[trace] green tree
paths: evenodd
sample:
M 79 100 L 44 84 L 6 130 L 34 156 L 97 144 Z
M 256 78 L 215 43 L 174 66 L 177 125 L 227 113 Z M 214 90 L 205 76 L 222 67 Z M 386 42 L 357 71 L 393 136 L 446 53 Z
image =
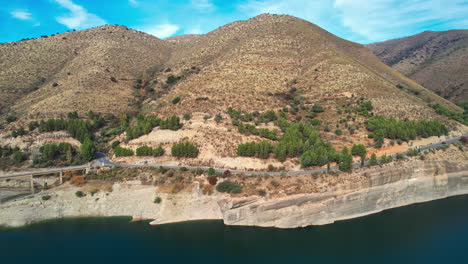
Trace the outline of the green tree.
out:
M 95 158 L 96 148 L 94 143 L 91 139 L 87 138 L 84 141 L 84 142 L 81 147 L 81 152 L 80 154 L 83 160 L 88 161 L 90 161 L 94 159 Z
M 373 166 L 378 165 L 378 163 L 377 158 L 375 153 L 373 153 L 370 158 L 369 164 L 371 165 L 369 166 Z

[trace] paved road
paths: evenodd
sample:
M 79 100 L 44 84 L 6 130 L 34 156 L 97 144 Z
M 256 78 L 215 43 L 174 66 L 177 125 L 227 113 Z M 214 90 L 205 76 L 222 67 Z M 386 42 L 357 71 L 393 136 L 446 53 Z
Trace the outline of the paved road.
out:
M 96 157 L 97 159 L 89 163 L 84 165 L 55 168 L 19 172 L 5 175 L 0 175 L 0 178 L 9 178 L 30 176 L 32 174 L 38 174 L 57 173 L 63 171 L 86 169 L 87 168 L 99 166 L 120 167 L 136 168 L 159 167 L 161 165 L 144 165 L 122 164 L 109 161 L 106 155 L 98 152 Z M 294 175 L 310 173 L 318 173 L 327 172 L 328 168 L 320 168 L 318 169 L 302 170 L 298 171 L 276 172 L 258 172 L 248 171 L 230 170 L 231 173 L 235 174 L 260 175 L 267 174 L 272 175 Z M 457 137 L 419 148 L 420 152 L 435 148 L 461 140 L 462 137 Z M 179 169 L 183 167 L 190 169 L 201 169 L 206 171 L 210 168 L 205 168 L 189 166 L 163 166 L 164 168 L 171 169 Z M 337 171 L 339 167 L 335 166 L 329 169 L 329 171 Z M 361 163 L 354 163 L 352 167 L 361 167 Z M 216 172 L 224 173 L 225 169 L 215 169 Z M 370 165 L 367 160 L 364 165 Z M 464 136 L 468 138 L 468 135 Z M 405 152 L 404 156 L 407 156 Z M 397 155 L 393 155 L 394 158 Z

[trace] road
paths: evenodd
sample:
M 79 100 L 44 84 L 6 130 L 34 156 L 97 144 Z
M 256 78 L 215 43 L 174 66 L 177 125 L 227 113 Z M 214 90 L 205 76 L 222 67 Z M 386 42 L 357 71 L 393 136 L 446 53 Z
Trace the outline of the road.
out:
M 115 163 L 108 160 L 107 156 L 103 153 L 98 152 L 94 161 L 84 165 L 45 169 L 19 172 L 10 174 L 0 175 L 0 179 L 5 178 L 13 178 L 52 173 L 74 170 L 82 170 L 93 167 L 105 166 L 114 167 L 139 168 L 158 167 L 162 165 L 139 165 Z M 248 171 L 230 170 L 231 173 L 235 174 L 239 174 L 241 173 L 249 175 L 262 175 L 267 174 L 272 176 L 277 175 L 294 175 L 312 173 L 321 173 L 329 171 L 337 171 L 339 166 L 334 166 L 329 169 L 325 168 L 321 168 L 315 169 L 294 171 L 278 172 L 258 172 Z M 457 137 L 419 148 L 420 152 L 450 144 L 461 140 L 462 137 Z M 210 168 L 205 168 L 189 166 L 163 166 L 164 168 L 171 169 L 179 169 L 183 167 L 190 169 L 201 169 L 206 171 Z M 361 167 L 361 163 L 354 163 L 352 167 Z M 216 172 L 223 173 L 226 169 L 215 169 Z M 366 161 L 364 165 L 369 165 L 369 161 Z M 393 155 L 394 159 L 397 155 Z M 468 135 L 463 136 L 468 138 Z M 405 152 L 404 156 L 407 156 Z

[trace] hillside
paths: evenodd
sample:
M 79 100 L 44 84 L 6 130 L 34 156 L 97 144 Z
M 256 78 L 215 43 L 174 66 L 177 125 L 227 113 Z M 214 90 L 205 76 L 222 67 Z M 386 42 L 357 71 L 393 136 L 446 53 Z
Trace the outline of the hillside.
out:
M 13 111 L 23 114 L 43 114 L 52 115 L 74 111 L 85 112 L 92 108 L 95 112 L 114 113 L 125 110 L 133 98 L 131 86 L 137 76 L 141 75 L 142 70 L 154 66 L 162 65 L 168 58 L 170 54 L 170 48 L 165 42 L 145 33 L 135 31 L 122 26 L 109 25 L 87 30 L 69 32 L 43 38 L 0 44 L 0 106 L 3 111 L 8 107 L 12 107 Z
M 408 37 L 376 43 L 368 45 L 372 52 L 390 66 L 414 80 L 423 86 L 433 91 L 441 96 L 454 102 L 459 101 L 468 100 L 468 30 L 451 30 L 438 32 L 428 31 Z
M 434 113 L 426 104 L 438 102 L 454 109 L 459 109 L 382 63 L 363 46 L 341 39 L 306 21 L 289 16 L 269 15 L 261 15 L 246 21 L 240 21 L 229 24 L 211 32 L 186 41 L 172 42 L 174 52 L 166 65 L 169 71 L 158 76 L 159 89 L 165 90 L 166 95 L 165 106 L 161 103 L 154 103 L 153 111 L 167 115 L 174 113 L 181 115 L 188 110 L 213 114 L 224 110 L 229 106 L 251 111 L 257 110 L 263 111 L 273 108 L 277 109 L 289 105 L 280 95 L 288 92 L 291 87 L 295 87 L 308 105 L 330 99 L 353 95 L 373 100 L 377 113 L 403 118 L 418 119 L 434 117 Z M 182 76 L 182 80 L 170 87 L 164 87 L 164 83 L 169 75 Z M 408 93 L 396 88 L 396 84 L 402 84 L 415 93 Z M 182 102 L 174 106 L 168 102 L 178 96 L 182 98 Z M 208 97 L 206 101 L 197 101 L 197 97 Z
M 95 149 L 108 153 L 116 161 L 124 163 L 207 166 L 234 169 L 293 169 L 342 163 L 351 164 L 353 157 L 346 151 L 359 143 L 370 149 L 368 154 L 386 155 L 404 152 L 413 147 L 437 142 L 450 131 L 458 135 L 467 127 L 435 112 L 429 104 L 436 104 L 453 119 L 463 122 L 460 108 L 430 91 L 383 63 L 364 46 L 337 37 L 311 23 L 291 16 L 265 14 L 245 21 L 233 22 L 206 34 L 183 36 L 162 40 L 119 26 L 106 26 L 82 31 L 66 33 L 44 39 L 2 44 L 1 49 L 6 61 L 1 83 L 12 109 L 8 114 L 18 114 L 19 122 L 4 120 L 4 133 L 0 133 L 0 140 L 9 147 L 5 153 L 13 155 L 15 146 L 35 153 L 42 144 L 68 142 L 75 148 L 85 145 L 87 154 L 74 159 L 72 147 L 64 145 L 52 158 L 66 164 L 92 160 Z M 40 50 L 32 53 L 24 53 L 20 60 L 13 60 L 14 55 L 27 48 Z M 41 76 L 46 76 L 44 83 L 31 90 L 31 85 Z M 36 165 L 47 164 L 48 160 L 36 160 Z M 42 119 L 63 116 L 64 120 Z M 5 87 L 15 87 L 23 95 Z

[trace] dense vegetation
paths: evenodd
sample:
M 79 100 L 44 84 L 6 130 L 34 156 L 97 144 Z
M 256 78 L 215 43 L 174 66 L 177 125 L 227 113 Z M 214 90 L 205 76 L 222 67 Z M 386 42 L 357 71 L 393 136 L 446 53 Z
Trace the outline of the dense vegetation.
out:
M 165 129 L 176 130 L 180 129 L 182 126 L 180 123 L 180 118 L 176 116 L 173 116 L 169 118 L 164 120 L 152 115 L 145 117 L 142 115 L 138 115 L 135 125 L 126 127 L 127 137 L 128 140 L 134 139 L 146 134 L 150 133 L 154 127 L 160 126 L 161 129 Z
M 118 146 L 114 148 L 114 153 L 116 157 L 123 157 L 132 156 L 134 155 L 134 151 L 130 149 L 125 148 L 120 146 Z
M 62 163 L 64 165 L 75 165 L 83 163 L 86 159 L 79 156 L 77 150 L 73 148 L 71 144 L 65 142 L 57 144 L 45 144 L 40 147 L 39 151 L 41 154 L 41 156 L 35 157 L 32 164 L 45 167 L 46 166 L 50 166 L 58 162 Z M 92 156 L 94 159 L 94 151 Z
M 227 180 L 220 183 L 216 186 L 216 190 L 219 192 L 234 193 L 241 193 L 242 191 L 242 187 L 238 183 Z
M 273 151 L 273 147 L 271 143 L 267 141 L 263 141 L 259 142 L 253 142 L 239 145 L 237 150 L 237 154 L 240 156 L 251 157 L 255 157 L 259 158 L 266 159 L 271 155 L 269 154 Z
M 192 143 L 188 142 L 182 142 L 180 143 L 174 144 L 171 149 L 171 152 L 172 156 L 177 157 L 181 157 L 194 158 L 198 156 L 199 152 L 197 146 Z
M 158 157 L 164 155 L 164 149 L 160 146 L 154 149 L 148 146 L 142 146 L 136 149 L 136 155 L 139 156 L 151 156 Z
M 434 104 L 430 105 L 438 114 L 447 116 L 449 118 L 459 122 L 465 125 L 468 125 L 468 112 L 466 106 L 467 103 L 465 102 L 466 103 L 459 105 L 464 108 L 464 113 L 461 113 L 454 111 L 451 110 L 446 107 L 439 104 Z
M 392 119 L 387 119 L 381 116 L 376 116 L 366 121 L 366 128 L 370 131 L 375 133 L 370 136 L 375 138 L 376 143 L 376 147 L 381 147 L 383 143 L 383 138 L 398 139 L 405 141 L 414 140 L 418 136 L 425 138 L 432 136 L 440 136 L 445 135 L 449 132 L 446 127 L 438 121 L 434 120 L 412 121 L 403 121 Z
M 41 120 L 39 124 L 39 131 L 42 132 L 60 131 L 63 130 L 67 131 L 72 137 L 78 140 L 83 143 L 86 138 L 91 139 L 93 138 L 92 134 L 92 130 L 93 126 L 89 121 L 80 120 L 76 119 L 67 119 L 69 120 L 61 119 L 48 119 L 47 121 Z

